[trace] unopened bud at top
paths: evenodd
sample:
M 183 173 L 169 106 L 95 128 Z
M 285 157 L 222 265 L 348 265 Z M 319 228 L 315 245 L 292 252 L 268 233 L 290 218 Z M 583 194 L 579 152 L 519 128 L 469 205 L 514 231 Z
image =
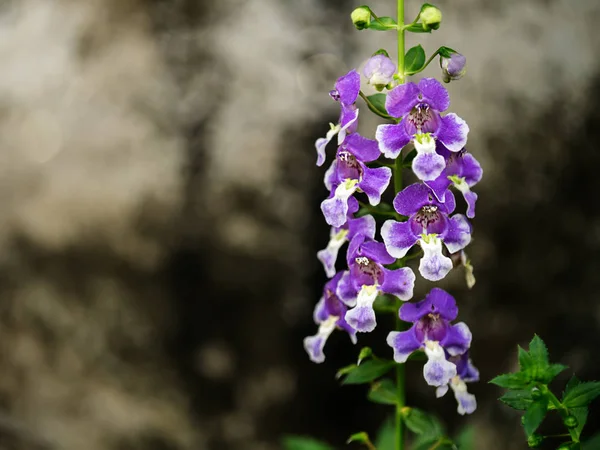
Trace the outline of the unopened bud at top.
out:
M 374 86 L 379 92 L 387 86 L 393 81 L 393 78 L 396 71 L 396 66 L 392 60 L 387 55 L 381 54 L 376 54 L 369 59 L 363 69 L 363 74 L 367 79 L 367 83 Z
M 361 30 L 366 28 L 370 25 L 371 17 L 371 13 L 369 8 L 365 6 L 361 6 L 353 10 L 351 14 L 351 18 L 353 23 L 357 29 Z
M 440 10 L 436 7 L 427 3 L 422 6 L 419 18 L 424 30 L 428 31 L 433 30 L 437 30 L 441 23 L 442 18 L 442 14 Z
M 451 81 L 460 79 L 466 72 L 466 57 L 455 51 L 445 48 L 444 51 L 440 52 L 440 66 L 442 70 L 443 81 L 447 83 Z

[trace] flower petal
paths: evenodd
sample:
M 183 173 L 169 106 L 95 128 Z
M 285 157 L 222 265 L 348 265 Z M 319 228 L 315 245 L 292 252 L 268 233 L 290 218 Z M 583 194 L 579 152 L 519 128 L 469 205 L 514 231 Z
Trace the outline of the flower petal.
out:
M 375 235 L 376 229 L 376 222 L 373 216 L 368 215 L 355 219 L 348 219 L 348 234 L 347 238 L 351 240 L 358 235 L 362 235 L 368 238 L 373 239 Z
M 419 267 L 419 271 L 424 278 L 431 281 L 438 281 L 444 278 L 450 271 L 453 267 L 452 260 L 442 254 L 442 247 L 440 239 L 432 237 L 432 235 L 429 235 L 428 243 L 424 239 L 420 239 L 420 243 L 423 250 L 424 254 L 420 261 Z
M 358 184 L 358 186 L 367 196 L 371 205 L 378 205 L 380 202 L 382 193 L 386 190 L 390 182 L 392 172 L 390 168 L 387 167 L 371 168 L 365 166 L 363 170 L 363 175 L 362 179 Z
M 342 106 L 341 111 L 339 122 L 341 127 L 338 134 L 338 145 L 341 145 L 344 141 L 347 135 L 356 132 L 358 125 L 358 119 L 359 111 L 355 105 L 351 105 L 349 106 Z
M 344 142 L 344 146 L 361 162 L 369 162 L 377 160 L 381 154 L 378 147 L 378 141 L 364 137 L 357 133 L 352 134 L 348 135 Z
M 345 319 L 347 323 L 359 332 L 370 332 L 374 330 L 376 326 L 376 316 L 372 306 L 378 294 L 377 286 L 363 286 L 358 294 L 356 307 L 346 312 Z
M 338 180 L 337 171 L 337 158 L 332 161 L 332 163 L 325 173 L 324 178 L 324 184 L 326 188 L 330 191 L 336 186 L 339 184 L 340 180 Z
M 317 257 L 322 264 L 328 277 L 330 278 L 334 276 L 336 272 L 335 267 L 339 250 L 343 244 L 347 241 L 348 234 L 348 230 L 339 230 L 332 228 L 330 235 L 330 240 L 326 248 L 317 252 Z
M 336 296 L 345 304 L 350 307 L 354 307 L 356 305 L 358 292 L 354 287 L 352 281 L 349 271 L 345 271 L 340 279 L 336 289 Z
M 380 152 L 384 154 L 385 157 L 394 159 L 398 157 L 402 149 L 411 141 L 412 137 L 406 131 L 404 124 L 402 122 L 398 124 L 383 124 L 378 126 L 376 132 L 376 139 L 377 139 Z
M 451 254 L 459 251 L 466 247 L 471 242 L 471 226 L 466 217 L 460 214 L 456 214 L 450 218 L 449 223 L 448 230 L 444 239 L 444 243 Z
M 466 122 L 455 114 L 451 112 L 442 118 L 440 128 L 437 133 L 438 140 L 449 150 L 453 152 L 458 152 L 464 147 L 467 141 L 467 137 L 469 130 L 469 128 Z
M 424 377 L 427 383 L 432 386 L 440 386 L 447 385 L 454 376 L 456 376 L 456 365 L 446 360 L 444 352 L 440 345 L 435 341 L 427 341 L 425 344 L 425 352 L 429 359 L 423 368 Z
M 409 185 L 396 195 L 393 202 L 393 206 L 398 213 L 405 216 L 410 216 L 417 212 L 421 208 L 425 205 L 434 204 L 438 206 L 442 205 L 434 199 L 431 190 L 425 185 L 421 183 L 414 183 L 416 184 Z
M 384 269 L 384 281 L 381 286 L 381 290 L 386 293 L 397 296 L 401 301 L 409 301 L 413 296 L 414 283 L 416 278 L 414 272 L 409 267 L 405 267 L 394 270 Z
M 384 244 L 373 240 L 367 240 L 360 246 L 360 250 L 356 256 L 364 256 L 375 262 L 382 264 L 390 264 L 394 262 L 396 258 L 393 257 L 388 253 Z
M 357 71 L 353 69 L 345 75 L 337 79 L 335 85 L 335 89 L 339 97 L 339 101 L 344 105 L 350 105 L 356 102 L 360 89 L 360 75 Z
M 404 363 L 413 352 L 417 350 L 422 346 L 422 342 L 417 339 L 414 330 L 414 326 L 411 329 L 401 332 L 394 331 L 389 333 L 386 341 L 389 346 L 393 348 L 394 352 L 394 360 L 398 363 Z
M 412 162 L 412 168 L 414 173 L 420 180 L 427 181 L 434 180 L 439 177 L 445 167 L 445 159 L 436 153 L 418 153 Z
M 457 412 L 461 415 L 473 413 L 477 407 L 476 397 L 472 394 L 468 393 L 466 385 L 463 380 L 459 380 L 455 382 L 453 381 L 450 385 L 454 392 L 454 394 L 458 404 Z
M 471 187 L 473 186 L 481 180 L 483 173 L 483 171 L 478 161 L 469 153 L 465 153 L 462 157 L 461 162 L 461 171 L 460 176 L 464 177 L 467 184 Z
M 413 232 L 410 226 L 409 222 L 397 222 L 393 220 L 388 220 L 381 226 L 381 235 L 387 250 L 390 255 L 396 258 L 400 258 L 404 257 L 410 248 L 415 245 L 419 238 Z
M 356 190 L 356 185 L 355 180 L 349 180 L 352 182 L 344 182 L 337 186 L 333 196 L 325 200 L 321 203 L 321 209 L 328 224 L 334 227 L 340 227 L 346 223 L 348 210 L 348 199 Z
M 411 82 L 411 83 L 400 84 L 390 91 L 387 96 L 385 106 L 389 114 L 394 117 L 399 118 L 404 116 L 411 111 L 414 106 L 419 102 L 419 97 L 418 99 L 419 91 L 418 86 Z
M 450 327 L 447 332 L 445 337 L 440 341 L 440 345 L 452 356 L 460 355 L 466 352 L 470 346 L 472 338 L 472 334 L 468 326 L 463 321 Z
M 415 322 L 430 313 L 434 314 L 438 314 L 444 319 L 451 321 L 455 319 L 458 314 L 458 310 L 455 299 L 448 293 L 442 289 L 436 287 L 431 290 L 422 301 L 415 303 L 407 303 L 401 306 L 400 311 L 400 317 L 403 321 L 410 322 Z
M 433 109 L 442 112 L 448 109 L 450 102 L 450 98 L 448 93 L 444 86 L 439 81 L 434 78 L 424 78 L 419 81 L 418 87 L 423 97 L 423 101 L 427 103 Z
M 304 347 L 312 361 L 316 363 L 320 363 L 324 362 L 325 358 L 323 351 L 326 341 L 335 328 L 336 317 L 332 317 L 320 325 L 317 335 L 306 337 L 304 340 Z

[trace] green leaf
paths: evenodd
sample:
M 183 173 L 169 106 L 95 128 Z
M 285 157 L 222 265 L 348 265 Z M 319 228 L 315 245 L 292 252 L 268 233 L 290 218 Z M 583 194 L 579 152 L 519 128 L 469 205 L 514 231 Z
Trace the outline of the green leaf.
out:
M 583 429 L 587 421 L 588 415 L 588 407 L 580 407 L 578 408 L 574 408 L 569 411 L 577 419 L 578 425 L 574 430 L 578 438 L 580 436 Z
M 422 25 L 423 24 L 412 24 L 404 29 L 406 30 L 404 31 L 415 33 L 431 33 L 432 29 L 424 29 Z
M 386 420 L 378 432 L 376 441 L 375 446 L 377 450 L 394 450 L 395 444 L 395 428 L 393 420 Z
M 542 422 L 546 415 L 548 408 L 548 398 L 544 396 L 537 400 L 533 402 L 528 408 L 524 416 L 523 422 L 523 426 L 527 437 L 530 437 L 537 429 Z
M 311 438 L 299 436 L 286 436 L 283 440 L 283 446 L 285 450 L 334 450 L 334 448 L 327 444 L 317 440 Z
M 575 408 L 589 405 L 594 399 L 600 395 L 600 382 L 593 381 L 595 382 L 584 382 L 577 385 L 566 391 L 563 400 L 564 406 L 568 408 Z
M 358 358 L 358 362 L 359 366 L 360 364 L 363 360 L 372 356 L 373 354 L 372 349 L 369 347 L 363 347 L 360 352 Z
M 361 384 L 369 382 L 383 375 L 393 368 L 395 364 L 393 361 L 383 360 L 369 360 L 352 370 L 342 382 L 342 384 Z
M 405 74 L 414 74 L 420 71 L 425 66 L 426 56 L 423 48 L 420 44 L 416 46 L 411 48 L 407 52 L 405 56 Z
M 336 374 L 336 379 L 338 379 L 345 375 L 347 375 L 353 371 L 359 366 L 355 364 L 350 364 L 352 365 L 349 365 L 339 369 Z
M 510 407 L 519 410 L 525 410 L 529 408 L 533 402 L 531 395 L 531 391 L 527 389 L 528 390 L 513 390 L 509 391 L 498 399 Z
M 550 383 L 556 376 L 568 368 L 568 366 L 560 364 L 552 364 L 541 372 L 538 379 L 543 383 L 546 384 Z
M 347 441 L 348 444 L 352 442 L 358 442 L 366 444 L 369 448 L 373 448 L 373 444 L 372 444 L 368 435 L 368 433 L 364 432 L 359 432 L 350 436 L 348 440 Z
M 565 396 L 567 392 L 568 392 L 581 383 L 581 381 L 574 375 L 572 375 L 572 376 L 568 382 L 563 393 L 563 398 L 562 396 L 563 400 Z
M 488 382 L 504 388 L 511 389 L 524 389 L 528 387 L 531 383 L 530 379 L 522 372 L 515 373 L 499 375 Z
M 374 94 L 366 97 L 368 100 L 367 105 L 371 111 L 378 115 L 383 116 L 389 116 L 389 115 L 385 107 L 386 98 L 386 94 L 378 93 L 379 94 Z
M 443 436 L 443 427 L 437 418 L 419 409 L 405 407 L 402 411 L 403 420 L 409 430 L 410 429 L 414 434 L 429 436 L 434 439 L 436 439 Z
M 520 370 L 524 372 L 531 369 L 533 365 L 533 362 L 530 354 L 526 351 L 520 346 L 518 346 L 518 358 Z
M 396 387 L 393 382 L 389 379 L 384 379 L 379 382 L 377 382 L 372 385 L 368 395 L 368 399 L 373 402 L 383 404 L 397 404 L 398 400 L 396 391 Z
M 476 450 L 475 445 L 475 426 L 466 426 L 458 435 L 455 440 L 456 445 L 459 450 Z
M 538 369 L 538 370 L 547 368 L 549 364 L 548 355 L 548 351 L 546 346 L 542 339 L 539 336 L 535 335 L 529 345 L 529 353 L 532 359 L 533 367 Z
M 385 31 L 396 28 L 397 24 L 395 20 L 392 17 L 384 16 L 383 17 L 379 17 L 379 21 L 375 20 L 372 20 L 368 28 L 373 30 L 380 31 Z
M 591 438 L 585 441 L 582 445 L 582 450 L 596 450 L 600 448 L 600 433 L 598 433 Z

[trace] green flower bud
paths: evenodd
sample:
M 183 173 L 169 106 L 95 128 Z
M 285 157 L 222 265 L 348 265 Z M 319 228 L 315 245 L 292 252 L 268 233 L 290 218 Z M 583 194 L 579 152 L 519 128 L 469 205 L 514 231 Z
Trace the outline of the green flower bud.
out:
M 371 13 L 369 8 L 365 6 L 361 6 L 353 10 L 351 14 L 351 18 L 354 25 L 358 30 L 361 30 L 369 27 L 371 20 Z
M 571 415 L 570 415 L 566 417 L 563 422 L 566 427 L 569 428 L 574 428 L 578 426 L 578 422 L 575 416 Z
M 419 18 L 424 30 L 428 31 L 433 30 L 437 30 L 441 23 L 442 18 L 442 14 L 440 10 L 436 7 L 427 3 L 422 6 Z
M 535 387 L 531 389 L 531 396 L 533 400 L 537 400 L 541 398 L 543 395 L 539 388 Z
M 535 448 L 540 446 L 544 438 L 541 436 L 537 434 L 532 434 L 528 439 L 527 444 L 528 442 L 529 447 Z

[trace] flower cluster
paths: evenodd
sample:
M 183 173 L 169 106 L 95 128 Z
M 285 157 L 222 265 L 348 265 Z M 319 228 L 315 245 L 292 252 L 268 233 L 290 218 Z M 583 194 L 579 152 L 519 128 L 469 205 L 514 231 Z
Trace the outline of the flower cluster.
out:
M 321 203 L 322 214 L 331 228 L 329 244 L 317 254 L 329 279 L 314 312 L 314 319 L 319 328 L 316 335 L 305 338 L 304 346 L 312 361 L 319 363 L 325 361 L 324 348 L 327 339 L 336 328 L 345 331 L 356 344 L 358 332 L 372 332 L 377 324 L 374 304 L 378 296 L 385 296 L 399 303 L 411 301 L 416 277 L 412 269 L 405 264 L 408 259 L 419 258 L 418 271 L 426 280 L 437 281 L 443 279 L 454 267 L 453 259 L 467 268 L 469 286 L 473 284 L 472 269 L 463 250 L 470 243 L 477 196 L 471 189 L 482 177 L 481 165 L 465 148 L 469 128 L 465 121 L 453 113 L 446 113 L 450 106 L 449 94 L 442 84 L 433 78 L 423 78 L 417 83 L 398 84 L 399 78 L 395 76 L 396 66 L 386 54 L 378 53 L 366 63 L 363 73 L 366 83 L 379 91 L 388 90 L 385 99 L 385 114 L 379 114 L 394 123 L 378 125 L 374 140 L 359 134 L 357 100 L 361 92 L 361 75 L 354 69 L 337 80 L 329 96 L 341 105 L 338 124 L 331 124 L 326 136 L 316 141 L 317 165 L 325 164 L 327 146 L 337 134 L 337 150 L 323 181 L 330 195 Z M 467 392 L 466 383 L 478 380 L 478 374 L 468 357 L 472 334 L 465 323 L 452 324 L 459 312 L 454 298 L 440 288 L 435 288 L 419 303 L 404 303 L 398 308 L 400 320 L 413 325 L 408 331 L 390 331 L 387 342 L 393 349 L 395 362 L 404 363 L 414 351 L 424 351 L 428 358 L 423 370 L 425 380 L 442 397 L 451 387 L 457 400 L 459 414 L 472 413 L 476 406 L 475 397 Z M 381 200 L 392 179 L 392 168 L 400 169 L 409 165 L 419 181 L 396 192 L 392 208 L 382 209 Z M 451 61 L 440 59 L 445 80 L 458 79 L 464 72 L 464 56 L 456 54 Z M 453 191 L 460 192 L 466 203 L 466 214 L 455 213 L 457 202 Z M 346 268 L 338 270 L 338 254 L 346 243 Z M 378 232 L 382 242 L 377 239 L 377 220 L 379 216 L 395 217 L 382 223 Z

